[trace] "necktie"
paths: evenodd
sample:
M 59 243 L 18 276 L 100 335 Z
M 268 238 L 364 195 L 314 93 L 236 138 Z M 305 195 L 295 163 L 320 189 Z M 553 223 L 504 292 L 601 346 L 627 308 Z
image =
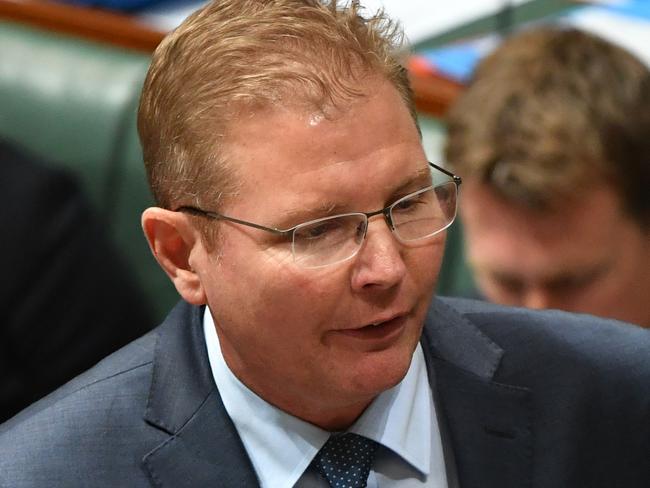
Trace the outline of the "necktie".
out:
M 332 488 L 365 488 L 377 446 L 375 442 L 362 436 L 351 433 L 331 436 L 316 456 L 313 462 L 317 469 L 329 483 Z

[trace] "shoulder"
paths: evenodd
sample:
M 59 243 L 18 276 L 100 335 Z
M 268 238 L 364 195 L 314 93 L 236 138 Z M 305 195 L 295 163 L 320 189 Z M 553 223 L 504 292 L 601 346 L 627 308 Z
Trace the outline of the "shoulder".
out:
M 102 360 L 97 365 L 69 382 L 23 411 L 0 427 L 0 441 L 11 431 L 27 423 L 40 421 L 55 415 L 69 404 L 73 404 L 78 409 L 83 410 L 86 405 L 84 401 L 84 397 L 95 397 L 93 403 L 97 404 L 95 396 L 99 394 L 112 394 L 118 397 L 123 394 L 132 394 L 139 384 L 132 382 L 136 378 L 145 381 L 150 372 L 157 331 L 153 331 L 136 340 Z M 127 391 L 119 388 L 123 383 L 129 383 Z
M 473 300 L 445 298 L 438 300 L 444 305 L 452 308 L 504 351 L 500 372 L 515 371 L 519 364 L 528 375 L 538 371 L 540 375 L 550 376 L 555 373 L 563 376 L 580 375 L 593 380 L 595 371 L 600 372 L 599 381 L 608 383 L 621 381 L 643 389 L 650 394 L 650 388 L 646 388 L 650 381 L 650 330 L 634 325 L 584 314 L 578 314 L 552 310 L 539 311 L 501 306 Z
M 650 450 L 650 353 L 650 331 L 636 326 L 590 316 L 556 311 L 536 311 L 498 306 L 482 302 L 458 299 L 438 299 L 433 302 L 426 331 L 429 338 L 443 404 L 451 401 L 450 416 L 462 420 L 462 429 L 473 428 L 469 419 L 477 417 L 481 426 L 488 416 L 499 425 L 518 425 L 523 433 L 530 433 L 531 450 L 536 470 L 550 486 L 641 486 L 648 479 L 647 454 Z
M 196 376 L 195 359 L 196 349 L 187 344 L 187 339 L 202 332 L 195 325 L 198 309 L 181 302 L 171 312 L 160 326 L 109 356 L 92 368 L 17 415 L 0 427 L 0 486 L 88 486 L 123 486 L 126 479 L 130 486 L 150 486 L 148 475 L 142 466 L 143 458 L 158 446 L 168 441 L 173 432 L 164 425 L 151 423 L 152 396 L 161 389 L 161 384 L 171 383 L 172 387 L 157 395 L 163 407 L 175 413 L 188 402 L 179 401 L 195 393 L 187 380 Z M 193 402 L 186 410 L 196 411 Z
M 538 347 L 540 342 L 559 346 L 563 344 L 573 344 L 587 350 L 594 349 L 599 353 L 611 353 L 612 347 L 622 348 L 633 355 L 635 351 L 646 352 L 650 342 L 650 330 L 634 325 L 610 319 L 601 318 L 586 314 L 573 313 L 556 310 L 535 310 L 498 305 L 476 300 L 457 298 L 440 298 L 439 301 L 454 310 L 489 336 L 494 336 L 507 343 L 512 340 L 521 347 L 520 339 L 527 338 Z
M 151 380 L 152 364 L 157 332 L 153 331 L 123 348 L 100 362 L 96 366 L 20 413 L 0 427 L 0 452 L 10 452 L 11 456 L 0 456 L 0 486 L 4 475 L 12 480 L 31 479 L 29 472 L 52 474 L 71 471 L 65 469 L 65 465 L 73 457 L 81 473 L 86 465 L 100 466 L 107 463 L 117 466 L 137 465 L 138 446 L 149 434 L 142 420 L 146 407 Z M 60 456 L 52 446 L 56 446 L 67 456 Z

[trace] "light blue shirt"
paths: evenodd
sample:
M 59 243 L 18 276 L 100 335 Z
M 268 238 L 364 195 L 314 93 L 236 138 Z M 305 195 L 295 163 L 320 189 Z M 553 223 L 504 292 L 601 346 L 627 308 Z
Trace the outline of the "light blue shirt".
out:
M 418 344 L 406 376 L 398 385 L 381 393 L 348 430 L 374 440 L 380 444 L 368 480 L 368 488 L 412 487 L 447 488 L 447 483 L 441 438 L 422 350 Z M 262 488 L 292 488 L 323 487 L 328 486 L 309 465 L 329 437 L 330 433 L 283 411 L 270 404 L 253 392 L 234 375 L 224 360 L 211 313 L 204 313 L 204 331 L 211 370 L 225 407 L 235 426 L 255 469 Z

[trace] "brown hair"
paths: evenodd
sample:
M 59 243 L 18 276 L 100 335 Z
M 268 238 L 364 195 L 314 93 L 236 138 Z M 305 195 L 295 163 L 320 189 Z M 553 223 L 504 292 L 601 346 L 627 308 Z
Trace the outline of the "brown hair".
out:
M 650 184 L 650 73 L 647 67 L 629 53 L 600 38 L 571 28 L 555 27 L 538 27 L 508 39 L 479 65 L 467 89 L 449 113 L 446 160 L 460 175 L 485 182 L 506 197 L 532 207 L 546 209 L 568 197 L 578 195 L 595 183 L 610 183 L 620 196 L 626 211 L 643 226 L 650 225 L 648 190 Z
M 343 107 L 346 101 L 365 95 L 362 82 L 369 76 L 381 76 L 394 85 L 416 118 L 406 73 L 399 61 L 396 50 L 402 45 L 402 33 L 382 12 L 369 19 L 362 18 L 357 1 L 342 7 L 334 0 L 325 5 L 320 0 L 216 0 L 194 13 L 163 41 L 156 50 L 144 85 L 139 111 L 138 124 L 148 178 L 155 198 L 160 206 L 173 209 L 181 205 L 205 205 L 214 210 L 220 199 L 236 190 L 236 166 L 225 160 L 219 149 L 230 121 L 244 107 L 259 109 L 279 104 L 320 109 Z

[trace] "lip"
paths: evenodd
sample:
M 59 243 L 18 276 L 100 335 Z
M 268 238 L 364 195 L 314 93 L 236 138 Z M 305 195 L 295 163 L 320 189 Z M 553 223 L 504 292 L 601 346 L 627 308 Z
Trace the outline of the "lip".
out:
M 389 340 L 401 334 L 406 325 L 408 313 L 400 313 L 394 314 L 385 319 L 377 319 L 364 326 L 337 330 L 336 332 L 349 337 L 362 340 L 373 341 Z

